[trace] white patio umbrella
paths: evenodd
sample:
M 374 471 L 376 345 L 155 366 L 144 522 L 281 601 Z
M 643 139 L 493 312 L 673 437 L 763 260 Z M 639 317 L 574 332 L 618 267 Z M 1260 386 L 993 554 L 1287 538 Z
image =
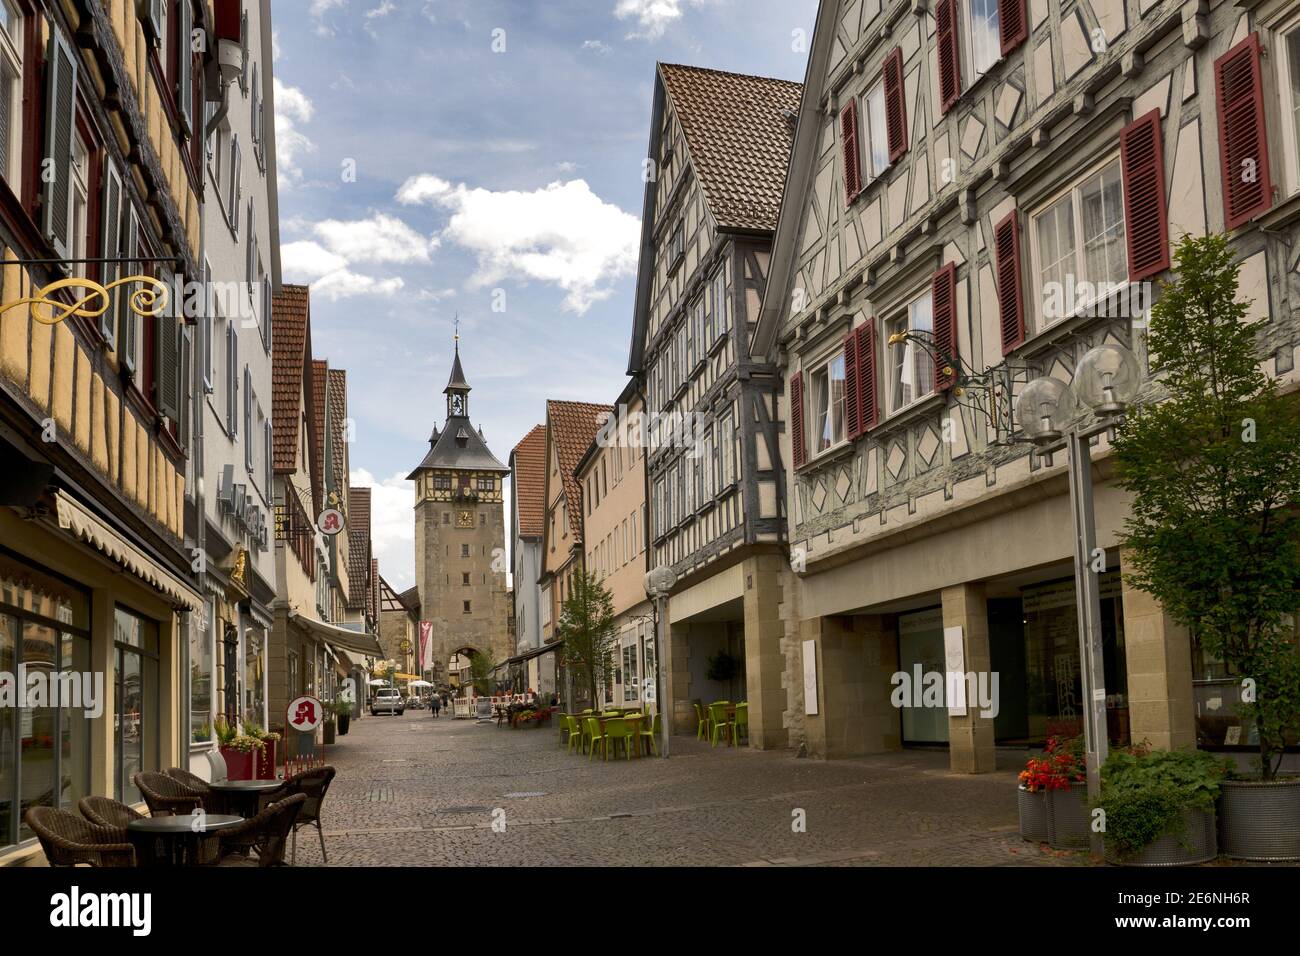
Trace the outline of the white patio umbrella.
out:
M 368 686 L 387 686 L 389 681 L 382 679 L 378 678 L 374 678 L 367 682 Z
M 412 680 L 407 684 L 408 688 L 421 688 L 434 686 L 433 684 L 422 679 Z

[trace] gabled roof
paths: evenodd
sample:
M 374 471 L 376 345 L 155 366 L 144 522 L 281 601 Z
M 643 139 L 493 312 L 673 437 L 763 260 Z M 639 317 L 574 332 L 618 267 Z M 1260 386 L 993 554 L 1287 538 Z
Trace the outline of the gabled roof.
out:
M 308 420 L 308 462 L 315 463 L 320 455 L 317 416 L 324 416 L 324 404 L 314 402 L 316 391 L 311 353 L 309 290 L 305 286 L 286 285 L 274 296 L 273 309 L 277 318 L 272 350 L 273 365 L 272 372 L 273 463 L 276 474 L 291 474 L 297 471 L 300 436 L 299 423 L 304 412 Z M 322 499 L 320 469 L 312 467 L 310 477 L 314 511 L 319 509 Z M 305 394 L 307 408 L 303 408 Z
M 371 489 L 367 487 L 355 487 L 348 490 L 348 509 L 347 532 L 349 537 L 348 548 L 348 576 L 349 592 L 346 602 L 351 610 L 366 608 L 368 598 L 367 589 L 371 558 L 370 537 L 371 515 Z
M 346 485 L 348 464 L 346 450 L 347 388 L 346 371 L 341 369 L 329 369 L 327 387 L 330 422 L 330 442 L 331 460 L 328 466 L 332 469 L 335 488 Z
M 312 420 L 315 433 L 315 445 L 311 457 L 313 472 L 313 485 L 328 489 L 325 468 L 326 428 L 329 417 L 328 410 L 328 383 L 329 373 L 327 361 L 312 359 L 311 398 Z
M 603 424 L 614 411 L 613 406 L 579 402 L 548 400 L 547 405 L 547 426 L 548 444 L 555 449 L 564 490 L 571 533 L 576 544 L 581 542 L 581 491 L 576 478 L 576 467 Z
M 418 586 L 414 586 L 399 594 L 399 598 L 412 612 L 418 616 L 421 607 Z
M 380 575 L 376 575 L 379 584 L 380 594 L 380 611 L 385 612 L 399 611 L 415 617 L 415 608 L 408 603 L 405 596 L 408 592 L 399 593 Z
M 546 506 L 545 495 L 545 483 L 547 470 L 546 453 L 546 426 L 537 424 L 513 449 L 510 460 L 512 471 L 512 494 L 518 517 L 518 534 L 522 537 L 540 537 L 543 532 Z
M 776 225 L 794 136 L 789 119 L 799 108 L 803 84 L 771 78 L 723 72 L 699 67 L 661 63 L 658 68 L 685 136 L 692 163 L 706 201 L 719 229 L 774 231 Z

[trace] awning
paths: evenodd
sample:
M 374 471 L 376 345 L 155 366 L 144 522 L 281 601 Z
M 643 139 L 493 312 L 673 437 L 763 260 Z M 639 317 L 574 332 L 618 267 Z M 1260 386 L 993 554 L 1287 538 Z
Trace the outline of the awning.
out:
M 383 652 L 376 635 L 340 627 L 305 616 L 295 611 L 291 611 L 288 616 L 289 622 L 301 626 L 334 647 L 356 652 L 368 657 L 383 658 Z
M 563 646 L 564 640 L 559 640 L 528 651 L 522 654 L 507 659 L 504 664 L 514 664 L 521 663 L 557 650 Z
M 59 527 L 81 541 L 91 545 L 146 583 L 172 600 L 176 605 L 196 610 L 202 606 L 202 599 L 198 591 L 180 578 L 163 568 L 154 560 L 61 489 L 56 496 L 57 515 Z

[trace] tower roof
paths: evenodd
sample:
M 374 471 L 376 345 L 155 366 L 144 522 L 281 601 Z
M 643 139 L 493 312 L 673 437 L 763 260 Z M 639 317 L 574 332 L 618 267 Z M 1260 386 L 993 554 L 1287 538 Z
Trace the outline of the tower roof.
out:
M 407 477 L 412 481 L 420 471 L 429 469 L 448 470 L 490 471 L 508 474 L 509 470 L 489 449 L 480 427 L 476 427 L 467 415 L 450 415 L 441 430 L 435 425 L 429 440 L 430 448 L 423 460 Z M 449 382 L 444 392 L 468 392 L 471 388 L 466 381 L 460 361 L 457 336 L 454 360 Z
M 459 355 L 458 342 L 456 343 L 454 361 L 448 383 L 443 393 L 447 393 L 456 390 L 464 391 L 468 392 L 472 388 L 465 379 Z

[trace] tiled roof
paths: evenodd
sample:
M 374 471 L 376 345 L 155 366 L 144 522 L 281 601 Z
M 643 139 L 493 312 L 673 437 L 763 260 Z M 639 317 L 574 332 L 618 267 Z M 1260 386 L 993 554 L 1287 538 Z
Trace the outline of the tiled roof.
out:
M 367 584 L 371 558 L 370 542 L 371 508 L 371 489 L 367 487 L 349 488 L 347 532 L 349 536 L 348 569 L 349 594 L 347 603 L 350 609 L 365 608 L 368 600 Z
M 660 64 L 660 71 L 686 139 L 695 171 L 711 211 L 720 228 L 775 231 L 794 137 L 793 123 L 788 117 L 798 113 L 802 88 L 800 83 L 671 64 Z
M 379 580 L 378 559 L 372 558 L 370 564 L 369 588 L 368 593 L 369 597 L 367 611 L 368 617 L 372 620 L 377 621 L 379 604 Z
M 606 418 L 614 412 L 613 406 L 587 403 L 551 400 L 547 402 L 547 416 L 549 440 L 555 447 L 564 487 L 571 533 L 577 543 L 581 543 L 581 491 L 575 476 L 576 466 L 594 439 Z
M 511 455 L 512 475 L 512 493 L 518 513 L 518 534 L 525 537 L 540 537 L 543 533 L 546 505 L 545 499 L 546 457 L 546 426 L 537 424 L 515 447 Z
M 422 461 L 408 476 L 408 480 L 414 480 L 420 471 L 426 469 L 441 469 L 498 472 L 503 474 L 510 472 L 491 451 L 480 429 L 475 427 L 467 415 L 449 416 L 440 432 L 436 425 L 430 439 L 430 448 Z M 470 388 L 465 381 L 457 346 L 451 380 L 445 391 Z
M 309 297 L 307 287 L 286 284 L 274 296 L 275 333 L 273 337 L 273 419 L 274 467 L 277 472 L 293 472 L 296 468 L 300 438 L 299 433 L 305 356 L 309 339 Z
M 346 429 L 347 407 L 347 388 L 346 371 L 341 369 L 328 369 L 328 397 L 330 416 L 331 466 L 335 487 L 344 487 L 347 480 Z
M 397 596 L 413 613 L 418 615 L 421 606 L 419 594 L 418 586 L 414 586 L 401 593 Z
M 316 444 L 312 453 L 313 471 L 313 484 L 327 489 L 324 458 L 326 442 L 325 431 L 327 420 L 328 364 L 325 360 L 312 360 L 311 404 L 309 418 L 315 431 Z

